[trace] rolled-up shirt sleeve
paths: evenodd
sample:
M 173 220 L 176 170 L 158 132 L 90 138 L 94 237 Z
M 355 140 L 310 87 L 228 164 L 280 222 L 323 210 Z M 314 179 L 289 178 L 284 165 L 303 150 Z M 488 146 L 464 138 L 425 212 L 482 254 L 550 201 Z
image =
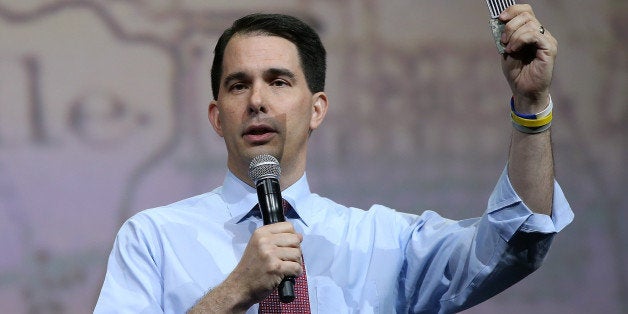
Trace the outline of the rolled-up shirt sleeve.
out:
M 449 313 L 461 311 L 479 303 L 497 294 L 528 275 L 540 266 L 546 255 L 555 234 L 561 230 L 573 220 L 574 215 L 558 184 L 554 182 L 554 193 L 552 215 L 535 214 L 524 203 L 514 190 L 509 180 L 506 166 L 502 173 L 489 199 L 485 213 L 481 218 L 456 221 L 446 219 L 431 211 L 426 211 L 412 224 L 401 276 L 401 293 L 397 304 L 399 312 L 430 313 Z
M 573 220 L 574 215 L 558 183 L 554 180 L 554 193 L 551 216 L 532 212 L 516 193 L 510 182 L 506 167 L 503 171 L 498 182 L 489 199 L 486 215 L 488 219 L 497 230 L 500 235 L 505 241 L 509 241 L 517 231 L 529 233 L 546 233 L 546 234 L 559 232 Z

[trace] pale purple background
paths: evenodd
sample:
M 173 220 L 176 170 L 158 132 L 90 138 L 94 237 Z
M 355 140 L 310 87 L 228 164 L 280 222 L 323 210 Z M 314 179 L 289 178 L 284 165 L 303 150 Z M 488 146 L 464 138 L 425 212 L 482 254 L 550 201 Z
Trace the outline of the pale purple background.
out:
M 226 156 L 223 141 L 213 133 L 205 115 L 210 96 L 209 65 L 217 35 L 238 16 L 257 11 L 294 13 L 317 27 L 330 54 L 327 89 L 331 105 L 326 122 L 312 137 L 308 173 L 314 191 L 346 204 L 366 208 L 376 202 L 416 214 L 428 208 L 455 219 L 481 215 L 490 191 L 505 163 L 510 129 L 507 102 L 511 94 L 498 66 L 498 57 L 488 27 L 488 15 L 484 0 L 468 1 L 356 1 L 299 1 L 109 0 L 0 0 L 0 307 L 4 313 L 91 313 L 104 275 L 106 259 L 119 225 L 134 212 L 211 190 L 223 180 Z M 556 105 L 553 132 L 558 178 L 576 213 L 576 221 L 557 237 L 544 266 L 526 280 L 467 313 L 626 313 L 628 304 L 628 229 L 622 226 L 628 217 L 626 156 L 628 63 L 627 2 L 618 0 L 557 0 L 533 2 L 537 15 L 561 43 L 552 94 Z

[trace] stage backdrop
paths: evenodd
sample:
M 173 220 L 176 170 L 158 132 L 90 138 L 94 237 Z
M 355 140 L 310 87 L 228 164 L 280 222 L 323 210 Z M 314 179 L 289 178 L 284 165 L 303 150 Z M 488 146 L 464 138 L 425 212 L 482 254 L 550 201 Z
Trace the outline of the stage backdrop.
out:
M 331 107 L 326 122 L 312 135 L 308 173 L 314 191 L 349 205 L 367 208 L 375 202 L 416 214 L 430 208 L 456 220 L 482 214 L 487 198 L 505 164 L 510 130 L 508 102 L 510 94 L 499 67 L 499 58 L 490 35 L 485 1 L 362 0 L 326 1 L 125 0 L 0 0 L 0 305 L 5 313 L 87 313 L 93 309 L 103 278 L 107 259 L 115 234 L 123 221 L 138 211 L 208 191 L 221 183 L 227 165 L 224 144 L 211 128 L 205 115 L 211 97 L 209 72 L 212 49 L 220 32 L 239 16 L 256 11 L 294 13 L 317 27 L 329 53 L 328 92 Z M 533 2 L 538 17 L 561 43 L 552 94 L 556 106 L 553 133 L 558 178 L 576 214 L 576 221 L 557 237 L 544 266 L 523 282 L 467 313 L 627 313 L 628 288 L 628 237 L 627 169 L 627 43 L 627 2 L 620 0 L 558 0 Z

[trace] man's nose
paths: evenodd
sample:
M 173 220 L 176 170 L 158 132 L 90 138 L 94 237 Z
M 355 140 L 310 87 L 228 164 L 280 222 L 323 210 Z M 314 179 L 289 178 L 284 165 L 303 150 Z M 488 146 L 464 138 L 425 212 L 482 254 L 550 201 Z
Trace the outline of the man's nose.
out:
M 265 96 L 265 92 L 262 84 L 254 84 L 251 91 L 249 102 L 249 112 L 252 114 L 264 113 L 268 113 L 268 104 L 266 103 L 267 99 Z

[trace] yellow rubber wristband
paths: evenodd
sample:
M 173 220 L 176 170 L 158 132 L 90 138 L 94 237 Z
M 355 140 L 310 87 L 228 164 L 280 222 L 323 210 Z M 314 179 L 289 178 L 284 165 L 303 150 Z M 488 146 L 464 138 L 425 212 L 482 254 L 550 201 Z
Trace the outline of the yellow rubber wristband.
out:
M 552 115 L 553 117 L 551 110 L 548 115 L 542 118 L 536 119 L 528 119 L 517 116 L 514 112 L 511 111 L 511 115 L 512 121 L 519 125 L 530 128 L 536 127 L 540 127 L 549 124 L 552 120 Z

